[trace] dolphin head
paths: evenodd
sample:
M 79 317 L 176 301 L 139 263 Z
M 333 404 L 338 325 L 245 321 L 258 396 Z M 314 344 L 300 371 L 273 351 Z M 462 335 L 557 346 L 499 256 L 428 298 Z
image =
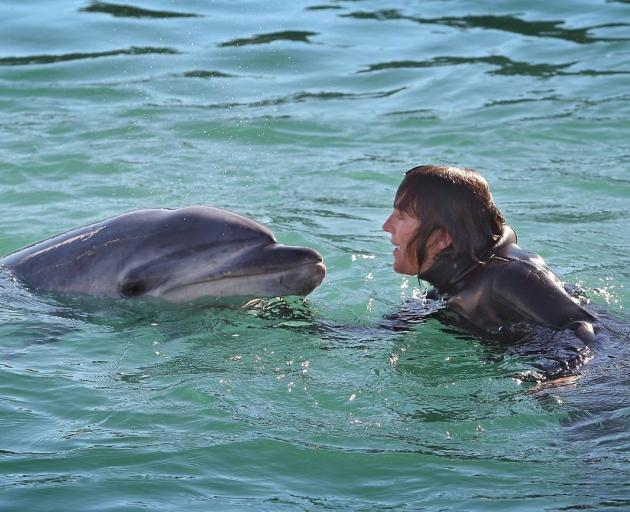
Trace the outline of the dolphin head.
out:
M 123 297 L 154 296 L 176 303 L 190 301 L 205 297 L 234 297 L 253 298 L 295 295 L 305 296 L 315 289 L 325 277 L 326 271 L 321 255 L 311 248 L 279 245 L 271 231 L 262 224 L 232 212 L 211 207 L 191 207 L 171 211 L 157 223 L 156 227 L 147 237 L 121 273 L 118 282 L 118 292 Z

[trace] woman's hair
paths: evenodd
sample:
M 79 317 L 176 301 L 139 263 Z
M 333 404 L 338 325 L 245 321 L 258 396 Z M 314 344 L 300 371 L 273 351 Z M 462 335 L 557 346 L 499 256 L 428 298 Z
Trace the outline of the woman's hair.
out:
M 500 238 L 504 219 L 494 203 L 487 181 L 473 169 L 426 165 L 412 168 L 406 174 L 396 193 L 394 207 L 414 216 L 420 220 L 420 226 L 410 246 L 410 250 L 415 250 L 419 268 L 426 257 L 426 245 L 430 236 L 435 230 L 440 229 L 449 233 L 452 239 L 452 257 L 469 256 L 475 261 Z

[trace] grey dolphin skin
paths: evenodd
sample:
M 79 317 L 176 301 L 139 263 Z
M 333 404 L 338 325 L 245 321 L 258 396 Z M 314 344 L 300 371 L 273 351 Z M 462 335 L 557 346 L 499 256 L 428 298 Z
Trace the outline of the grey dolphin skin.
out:
M 0 259 L 0 264 L 33 289 L 42 291 L 85 294 L 113 298 L 158 297 L 174 303 L 190 301 L 205 297 L 232 297 L 255 298 L 308 294 L 320 284 L 326 273 L 322 257 L 312 249 L 278 244 L 272 232 L 262 224 L 227 210 L 202 206 L 194 206 L 174 210 L 164 209 L 138 210 L 73 230 L 19 250 Z

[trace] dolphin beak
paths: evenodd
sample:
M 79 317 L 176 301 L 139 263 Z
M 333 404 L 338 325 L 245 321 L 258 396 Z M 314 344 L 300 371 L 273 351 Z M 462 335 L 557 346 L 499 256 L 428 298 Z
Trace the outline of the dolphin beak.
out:
M 284 294 L 303 296 L 307 295 L 320 285 L 326 275 L 327 270 L 322 257 L 318 252 L 310 248 L 293 246 L 287 246 L 280 244 L 274 244 L 264 248 L 262 252 L 260 263 L 262 267 L 282 271 L 285 275 L 282 281 L 287 290 Z
M 288 246 L 280 244 L 273 244 L 264 249 L 265 258 L 271 263 L 281 266 L 299 266 L 307 264 L 323 264 L 323 258 L 318 252 L 310 248 L 295 246 Z
M 289 286 L 297 290 L 292 294 L 299 295 L 307 295 L 321 284 L 326 275 L 327 270 L 322 257 L 318 252 L 311 248 L 291 246 L 287 246 L 278 244 L 269 247 L 265 250 L 274 266 L 286 269 L 292 277 L 293 281 Z

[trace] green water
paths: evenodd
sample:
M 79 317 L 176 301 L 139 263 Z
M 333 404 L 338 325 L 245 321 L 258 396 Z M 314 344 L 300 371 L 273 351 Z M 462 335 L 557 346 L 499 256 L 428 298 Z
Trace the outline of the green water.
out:
M 206 510 L 630 510 L 630 401 L 628 393 L 628 330 L 630 242 L 630 4 L 625 1 L 484 2 L 446 1 L 218 2 L 148 0 L 128 5 L 61 0 L 7 1 L 0 3 L 0 254 L 77 226 L 137 208 L 206 204 L 232 209 L 269 225 L 282 243 L 312 246 L 323 254 L 330 274 L 308 300 L 270 301 L 241 310 L 35 296 L 3 274 L 0 287 L 0 509 L 57 511 Z M 416 282 L 393 273 L 390 237 L 381 230 L 403 171 L 426 162 L 472 166 L 488 177 L 498 204 L 524 246 L 540 253 L 566 282 L 582 285 L 609 327 L 602 344 L 576 384 L 540 390 L 517 377 L 532 368 L 529 361 L 430 319 L 402 333 L 382 328 L 379 322 L 419 288 Z

